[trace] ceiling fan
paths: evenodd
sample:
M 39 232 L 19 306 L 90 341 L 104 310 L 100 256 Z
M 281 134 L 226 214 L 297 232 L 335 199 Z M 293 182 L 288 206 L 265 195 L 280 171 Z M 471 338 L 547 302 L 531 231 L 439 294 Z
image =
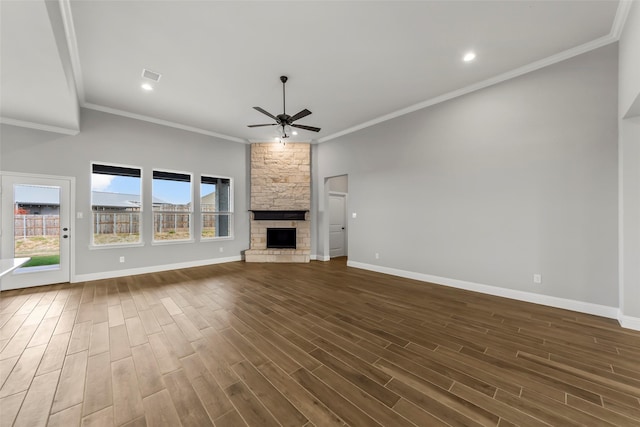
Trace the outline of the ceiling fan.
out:
M 285 76 L 281 76 L 280 79 L 283 85 L 283 113 L 276 116 L 259 107 L 252 107 L 256 110 L 268 116 L 276 121 L 277 123 L 248 125 L 248 127 L 277 126 L 280 138 L 289 138 L 292 133 L 291 127 L 315 132 L 319 132 L 321 128 L 305 125 L 293 124 L 296 121 L 313 113 L 306 108 L 292 116 L 286 114 L 285 85 L 289 77 Z

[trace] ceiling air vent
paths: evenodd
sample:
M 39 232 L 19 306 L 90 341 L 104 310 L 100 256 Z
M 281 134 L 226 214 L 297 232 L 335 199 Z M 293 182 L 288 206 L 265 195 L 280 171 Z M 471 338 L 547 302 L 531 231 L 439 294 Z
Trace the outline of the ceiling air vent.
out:
M 145 79 L 146 78 L 155 82 L 159 81 L 161 77 L 161 74 L 155 72 L 147 69 L 143 69 L 142 75 Z

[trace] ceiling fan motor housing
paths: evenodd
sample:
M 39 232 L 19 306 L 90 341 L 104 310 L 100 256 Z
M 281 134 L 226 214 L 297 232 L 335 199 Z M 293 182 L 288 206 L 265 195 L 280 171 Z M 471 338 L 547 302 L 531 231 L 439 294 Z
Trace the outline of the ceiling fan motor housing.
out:
M 276 116 L 279 124 L 290 124 L 289 122 L 290 116 L 286 114 L 281 114 L 277 116 Z
M 285 126 L 293 127 L 315 132 L 319 132 L 321 129 L 316 127 L 297 124 L 293 124 L 296 121 L 313 113 L 306 108 L 292 116 L 286 114 L 286 99 L 285 84 L 288 80 L 288 76 L 280 76 L 280 79 L 283 84 L 283 113 L 276 116 L 272 114 L 260 107 L 252 107 L 256 110 L 270 117 L 276 121 L 276 123 L 268 124 L 263 124 L 247 125 L 250 127 L 258 127 L 278 125 L 282 127 L 282 132 L 283 138 L 287 138 L 289 136 L 285 129 Z

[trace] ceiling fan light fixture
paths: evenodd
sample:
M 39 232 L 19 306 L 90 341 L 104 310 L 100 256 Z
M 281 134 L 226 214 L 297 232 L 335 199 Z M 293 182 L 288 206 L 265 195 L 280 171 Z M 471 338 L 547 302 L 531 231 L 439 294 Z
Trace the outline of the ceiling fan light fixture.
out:
M 292 129 L 289 125 L 287 125 L 281 124 L 276 127 L 277 137 L 277 138 L 284 139 L 288 138 L 293 134 Z

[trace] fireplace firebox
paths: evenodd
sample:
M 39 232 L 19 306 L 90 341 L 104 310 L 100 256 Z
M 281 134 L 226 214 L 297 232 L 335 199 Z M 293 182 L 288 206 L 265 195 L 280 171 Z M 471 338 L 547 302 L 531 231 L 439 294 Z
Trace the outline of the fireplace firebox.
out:
M 267 228 L 266 245 L 267 248 L 282 249 L 296 249 L 296 228 Z

